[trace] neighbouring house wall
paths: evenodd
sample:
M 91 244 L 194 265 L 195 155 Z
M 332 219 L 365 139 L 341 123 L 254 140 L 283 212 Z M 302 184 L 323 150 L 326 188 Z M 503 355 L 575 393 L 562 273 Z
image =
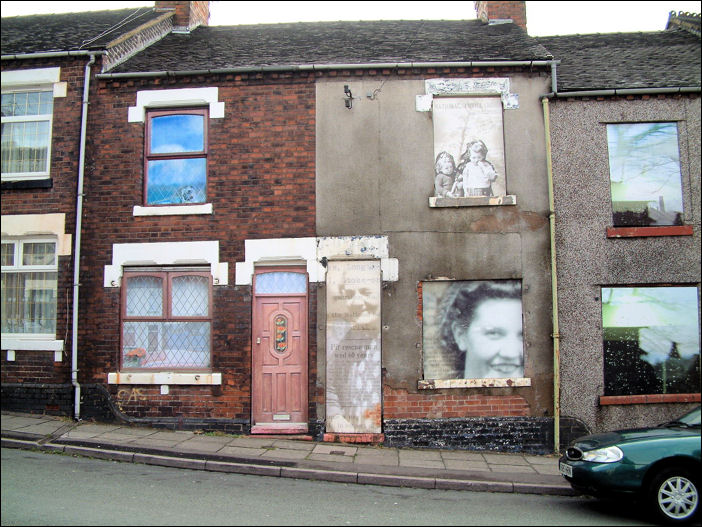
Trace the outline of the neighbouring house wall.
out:
M 399 260 L 399 279 L 382 284 L 382 348 L 384 433 L 387 441 L 422 446 L 442 444 L 460 448 L 511 449 L 524 438 L 519 436 L 537 419 L 553 415 L 553 394 L 548 204 L 543 116 L 539 96 L 548 91 L 549 78 L 537 73 L 480 70 L 473 73 L 435 72 L 410 77 L 321 79 L 317 85 L 317 231 L 320 236 L 387 235 L 390 257 Z M 531 379 L 530 387 L 418 389 L 422 378 L 422 282 L 439 278 L 454 280 L 518 279 L 522 281 L 525 376 Z M 519 95 L 519 108 L 503 110 L 507 193 L 516 196 L 517 205 L 430 208 L 429 199 L 434 190 L 434 155 L 432 113 L 415 110 L 416 96 L 425 93 L 424 79 L 472 77 L 510 77 L 511 92 Z M 492 418 L 516 419 L 519 423 L 508 437 L 482 439 L 460 428 L 472 419 L 476 422 L 467 429 L 477 430 Z M 547 449 L 552 421 L 539 426 L 536 441 L 522 441 L 523 449 Z M 317 327 L 319 350 L 325 349 L 325 307 L 320 293 Z M 344 85 L 348 85 L 354 96 L 352 109 L 344 106 Z M 441 420 L 444 433 L 429 431 Z M 320 380 L 325 369 L 320 352 Z
M 227 430 L 237 423 L 240 431 L 247 431 L 251 414 L 251 286 L 235 285 L 235 263 L 245 261 L 244 240 L 314 236 L 314 112 L 315 104 L 313 79 L 273 74 L 186 78 L 181 80 L 99 80 L 96 99 L 91 108 L 91 140 L 86 172 L 86 197 L 84 231 L 84 258 L 82 270 L 81 307 L 83 317 L 80 335 L 80 374 L 82 382 L 106 385 L 117 408 L 131 418 L 187 420 L 193 426 L 214 426 L 214 420 Z M 161 393 L 158 385 L 107 385 L 108 372 L 119 372 L 120 340 L 120 287 L 105 287 L 106 266 L 113 265 L 113 244 L 196 241 L 218 242 L 218 262 L 229 264 L 226 285 L 213 285 L 212 371 L 222 375 L 221 386 L 171 385 L 168 394 Z M 137 91 L 218 87 L 218 101 L 224 104 L 224 117 L 209 118 L 209 142 L 207 202 L 212 204 L 212 214 L 157 216 L 134 216 L 134 207 L 143 205 L 144 122 L 128 122 L 128 109 L 136 105 Z M 310 315 L 310 401 L 315 401 L 315 317 Z M 316 290 L 311 288 L 309 298 L 310 314 L 316 311 Z
M 70 383 L 71 351 L 71 317 L 73 269 L 72 265 L 78 171 L 81 109 L 85 65 L 88 58 L 78 58 L 8 61 L 2 61 L 3 72 L 60 67 L 60 82 L 66 85 L 65 96 L 54 96 L 50 172 L 50 179 L 35 181 L 2 181 L 2 236 L 35 235 L 56 235 L 58 246 L 56 340 L 63 341 L 62 351 L 38 350 L 14 350 L 14 360 L 8 360 L 7 345 L 0 355 L 2 363 L 3 408 L 12 409 L 16 403 L 20 409 L 39 412 L 59 412 L 59 404 L 48 399 L 40 400 L 23 392 L 6 398 L 6 386 L 33 383 L 59 384 Z
M 699 299 L 700 267 L 700 95 L 593 100 L 572 99 L 551 101 L 551 131 L 556 214 L 559 314 L 561 341 L 560 346 L 561 416 L 579 419 L 593 431 L 660 424 L 677 416 L 692 405 L 686 399 L 669 395 L 667 403 L 600 405 L 600 396 L 604 395 L 601 287 L 621 285 L 676 285 L 697 286 Z M 693 234 L 689 236 L 607 238 L 606 228 L 612 226 L 612 216 L 606 122 L 677 121 L 678 125 L 683 198 L 683 224 L 692 226 Z

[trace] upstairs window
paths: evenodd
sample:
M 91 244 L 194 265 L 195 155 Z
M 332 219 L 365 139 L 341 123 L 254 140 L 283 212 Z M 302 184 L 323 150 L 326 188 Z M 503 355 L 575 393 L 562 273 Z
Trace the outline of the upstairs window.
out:
M 1 260 L 2 264 L 2 308 L 1 323 L 3 335 L 13 335 L 47 337 L 54 338 L 56 330 L 57 286 L 57 260 L 55 240 L 27 238 L 29 239 L 2 240 Z
M 672 122 L 608 124 L 607 128 L 613 222 L 614 227 L 661 226 L 682 225 L 682 217 L 683 205 L 677 123 Z
M 48 176 L 49 170 L 53 105 L 53 99 L 54 95 L 52 89 L 44 90 L 10 91 L 2 93 L 2 152 L 1 157 L 2 177 L 20 177 L 29 179 Z
M 206 202 L 207 172 L 207 129 L 208 113 L 207 109 L 173 110 L 147 111 L 145 157 L 145 204 L 150 206 L 165 205 L 200 204 Z
M 172 269 L 166 270 L 124 271 L 122 306 L 122 369 L 206 369 L 210 367 L 212 305 L 211 300 L 211 276 L 208 271 L 189 271 Z

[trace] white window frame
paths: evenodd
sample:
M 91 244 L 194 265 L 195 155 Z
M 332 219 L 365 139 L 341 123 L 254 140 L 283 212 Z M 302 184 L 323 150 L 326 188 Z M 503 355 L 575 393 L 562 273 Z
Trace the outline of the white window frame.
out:
M 16 239 L 34 237 L 49 237 L 57 241 L 57 256 L 70 256 L 72 252 L 72 235 L 65 232 L 65 214 L 61 213 L 46 214 L 2 215 L 2 234 L 4 239 Z M 64 341 L 53 338 L 45 339 L 30 338 L 26 335 L 20 338 L 2 337 L 0 345 L 2 350 L 7 350 L 7 361 L 15 361 L 15 351 L 54 351 L 54 361 L 61 362 L 63 357 Z M 3 72 L 3 82 L 5 77 Z
M 20 93 L 44 91 L 51 91 L 54 98 L 66 96 L 67 82 L 60 82 L 60 68 L 42 68 L 34 69 L 3 72 L 1 86 L 2 94 L 13 93 Z M 46 165 L 45 170 L 33 172 L 12 172 L 2 173 L 1 177 L 2 181 L 37 180 L 49 179 L 52 153 L 53 133 L 53 107 L 51 114 L 31 115 L 24 116 L 2 117 L 2 123 L 27 122 L 36 122 L 40 121 L 49 123 L 49 128 Z
M 33 272 L 53 272 L 58 274 L 59 243 L 56 237 L 46 236 L 27 236 L 23 237 L 2 238 L 2 244 L 8 243 L 14 245 L 14 253 L 13 266 L 2 266 L 2 274 L 19 274 Z M 17 350 L 32 350 L 62 352 L 63 348 L 63 341 L 54 339 L 57 334 L 53 333 L 2 333 L 2 348 L 13 352 Z M 54 265 L 23 265 L 21 261 L 22 252 L 21 247 L 28 243 L 53 243 L 55 247 L 54 258 Z M 56 353 L 56 360 L 60 360 L 60 353 Z M 58 275 L 57 277 L 57 297 L 58 295 Z

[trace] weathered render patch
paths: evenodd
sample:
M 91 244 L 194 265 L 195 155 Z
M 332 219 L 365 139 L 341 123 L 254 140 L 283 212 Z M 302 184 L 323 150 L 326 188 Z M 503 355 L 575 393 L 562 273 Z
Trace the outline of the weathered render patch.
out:
M 398 281 L 398 259 L 389 257 L 389 246 L 387 236 L 377 235 L 359 236 L 361 235 L 311 238 L 297 238 L 250 240 L 245 240 L 245 262 L 236 262 L 236 285 L 250 285 L 255 265 L 287 265 L 304 262 L 307 268 L 310 283 L 324 282 L 326 278 L 326 261 L 336 259 L 380 259 L 383 281 Z
M 471 232 L 513 232 L 536 231 L 547 226 L 548 222 L 546 218 L 534 212 L 501 209 L 491 214 L 486 215 L 477 220 L 470 223 L 469 228 Z
M 425 80 L 425 95 L 418 95 L 416 99 L 416 111 L 431 111 L 432 102 L 435 95 L 485 95 L 500 94 L 504 109 L 519 109 L 519 101 L 518 94 L 510 93 L 510 78 L 464 78 L 462 79 L 429 79 Z
M 526 387 L 531 386 L 531 378 L 487 378 L 483 379 L 442 379 L 418 380 L 418 389 L 423 390 L 428 390 L 444 388 L 472 388 L 495 387 Z

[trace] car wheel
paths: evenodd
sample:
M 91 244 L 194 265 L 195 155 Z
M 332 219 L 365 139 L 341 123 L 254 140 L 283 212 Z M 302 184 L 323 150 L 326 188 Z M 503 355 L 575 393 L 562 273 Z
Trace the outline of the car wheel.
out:
M 654 477 L 649 488 L 649 500 L 659 518 L 667 523 L 686 523 L 691 521 L 699 514 L 699 483 L 696 477 L 687 469 L 680 467 L 674 467 L 663 470 Z

